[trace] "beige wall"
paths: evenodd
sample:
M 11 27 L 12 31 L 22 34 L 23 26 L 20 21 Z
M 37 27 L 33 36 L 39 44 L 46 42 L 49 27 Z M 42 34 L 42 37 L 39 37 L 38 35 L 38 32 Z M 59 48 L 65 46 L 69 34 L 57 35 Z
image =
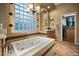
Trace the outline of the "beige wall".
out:
M 0 24 L 3 24 L 3 28 L 6 28 L 6 13 L 5 15 L 6 11 L 6 4 L 2 3 L 0 3 Z
M 46 33 L 48 26 L 49 25 L 45 26 L 45 22 L 47 21 L 48 23 L 48 13 L 43 13 L 42 16 L 41 20 L 42 18 L 41 27 L 42 30 L 39 32 L 43 33 Z
M 61 4 L 56 6 L 55 8 L 56 9 L 50 12 L 50 17 L 53 16 L 54 16 L 54 23 L 56 27 L 56 36 L 58 39 L 59 41 L 61 38 L 61 34 L 60 36 L 61 30 L 61 16 L 72 12 L 77 12 L 77 17 L 78 15 L 77 19 L 77 23 L 78 21 L 77 25 L 77 29 L 79 29 L 79 28 L 78 24 L 79 26 L 78 22 L 79 23 L 78 19 L 79 20 L 78 16 L 79 18 L 78 14 L 79 15 L 78 11 L 79 13 L 79 4 L 72 4 L 70 3 L 68 4 L 64 3 L 66 4 Z M 78 30 L 77 33 L 77 42 L 79 42 L 79 38 L 78 40 L 79 37 L 78 34 L 79 36 Z
M 61 39 L 61 34 L 60 36 L 61 30 L 61 16 L 62 16 L 69 13 L 73 12 L 77 12 L 77 6 L 79 5 L 75 4 L 59 4 L 61 5 L 57 5 L 55 10 L 53 11 L 51 11 L 50 16 L 56 16 L 54 17 L 56 29 L 56 34 L 58 39 Z
M 77 16 L 79 11 L 79 4 L 61 4 L 61 5 L 56 6 L 56 9 L 50 13 L 50 16 L 55 16 L 55 25 L 56 25 L 56 30 L 57 30 L 57 33 L 56 33 L 59 40 L 61 37 L 60 33 L 61 33 L 61 16 L 69 13 L 68 13 L 77 12 Z M 79 42 L 79 39 L 77 38 L 77 42 Z M 77 17 L 77 22 L 79 22 L 78 20 L 78 17 Z M 59 29 L 57 29 L 57 27 L 59 27 Z M 77 29 L 78 29 L 78 26 L 77 26 Z M 77 24 L 78 24 L 78 23 Z M 78 32 L 77 32 L 78 33 Z M 78 34 L 77 35 L 78 35 Z
M 6 13 L 5 15 L 6 11 L 6 4 L 0 3 L 0 24 L 4 24 L 3 25 L 4 30 L 6 27 Z M 1 46 L 0 48 L 0 55 L 2 54 L 1 51 L 2 53 Z M 0 40 L 0 46 L 1 44 L 2 42 Z

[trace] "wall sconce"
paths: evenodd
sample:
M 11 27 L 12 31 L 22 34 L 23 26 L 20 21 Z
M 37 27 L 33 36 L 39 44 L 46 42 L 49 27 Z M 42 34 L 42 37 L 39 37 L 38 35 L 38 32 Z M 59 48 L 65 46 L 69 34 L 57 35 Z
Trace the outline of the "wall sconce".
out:
M 52 16 L 51 18 L 50 16 L 51 21 L 54 21 L 54 17 L 56 16 Z
M 13 25 L 11 24 L 9 24 L 9 27 L 13 27 Z
M 8 14 L 12 16 L 14 14 L 11 12 Z
M 12 4 L 14 3 L 9 3 Z
M 0 24 L 0 30 L 4 29 L 3 28 L 3 24 Z

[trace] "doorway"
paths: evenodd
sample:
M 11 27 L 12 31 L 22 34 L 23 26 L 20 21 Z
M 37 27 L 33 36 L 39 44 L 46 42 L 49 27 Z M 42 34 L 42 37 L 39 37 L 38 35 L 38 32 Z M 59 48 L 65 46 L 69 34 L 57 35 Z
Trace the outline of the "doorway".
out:
M 76 41 L 76 13 L 71 13 L 69 14 L 63 15 L 61 19 L 61 37 L 62 41 L 66 41 L 75 43 Z

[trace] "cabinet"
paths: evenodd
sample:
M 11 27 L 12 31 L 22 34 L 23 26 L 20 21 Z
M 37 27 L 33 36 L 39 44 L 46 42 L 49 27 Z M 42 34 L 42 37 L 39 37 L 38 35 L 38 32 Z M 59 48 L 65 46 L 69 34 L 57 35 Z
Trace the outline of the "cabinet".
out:
M 66 41 L 68 41 L 73 42 L 74 40 L 75 33 L 74 28 L 67 28 L 66 31 Z
M 48 31 L 47 32 L 47 37 L 52 38 L 56 38 L 55 31 L 56 30 L 50 30 Z
M 4 42 L 2 38 L 0 38 L 0 56 L 3 56 L 4 54 Z
M 2 40 L 0 40 L 0 57 L 2 54 Z

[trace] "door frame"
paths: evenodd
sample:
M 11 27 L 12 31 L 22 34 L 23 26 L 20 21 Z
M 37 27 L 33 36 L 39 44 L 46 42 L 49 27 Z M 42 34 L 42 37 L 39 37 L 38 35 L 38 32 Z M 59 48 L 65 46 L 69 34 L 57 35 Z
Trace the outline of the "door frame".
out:
M 70 16 L 74 15 L 75 17 L 74 16 L 75 22 L 75 31 L 74 44 L 78 45 L 77 44 L 77 13 L 76 12 L 72 12 L 72 13 L 65 14 L 61 16 L 61 41 L 63 41 L 62 34 L 63 36 L 62 32 L 63 33 L 62 29 L 64 28 L 62 26 L 63 22 L 62 24 L 63 16 L 65 16 L 63 17 Z

